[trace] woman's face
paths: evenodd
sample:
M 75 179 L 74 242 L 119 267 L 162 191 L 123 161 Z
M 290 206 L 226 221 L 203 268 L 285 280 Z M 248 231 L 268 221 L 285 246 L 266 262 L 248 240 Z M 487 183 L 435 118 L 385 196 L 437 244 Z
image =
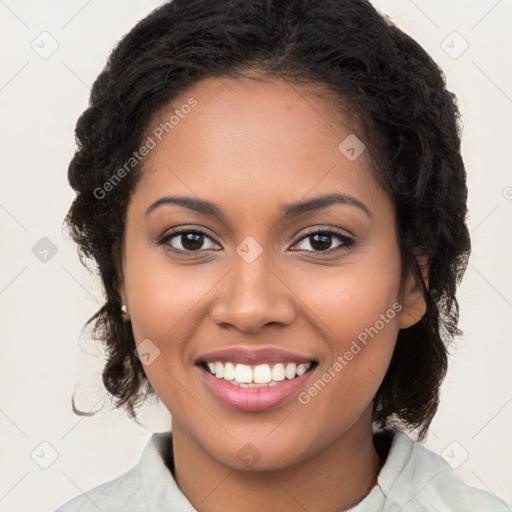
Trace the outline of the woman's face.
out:
M 176 117 L 165 126 L 173 112 L 161 112 L 148 131 L 156 146 L 149 151 L 143 176 L 128 206 L 121 294 L 130 314 L 134 334 L 149 381 L 172 415 L 173 423 L 211 457 L 233 468 L 249 468 L 248 459 L 258 469 L 278 469 L 306 459 L 352 432 L 370 429 L 372 400 L 386 372 L 399 329 L 412 325 L 424 314 L 424 303 L 411 275 L 401 283 L 401 266 L 392 201 L 371 175 L 368 154 L 349 128 L 343 128 L 320 98 L 306 86 L 272 80 L 268 82 L 217 79 L 200 82 L 174 102 Z M 259 381 L 259 386 L 235 385 L 233 375 L 240 381 Z M 189 204 L 166 201 L 161 198 L 186 198 Z M 207 362 L 215 372 L 223 372 L 225 379 L 211 374 Z

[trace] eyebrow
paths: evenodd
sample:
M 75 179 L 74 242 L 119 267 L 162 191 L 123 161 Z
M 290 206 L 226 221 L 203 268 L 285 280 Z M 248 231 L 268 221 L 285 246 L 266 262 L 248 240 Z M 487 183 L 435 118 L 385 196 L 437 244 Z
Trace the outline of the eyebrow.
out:
M 280 214 L 283 219 L 291 219 L 307 212 L 319 210 L 335 204 L 340 204 L 354 206 L 362 210 L 367 216 L 371 218 L 372 214 L 366 205 L 356 198 L 347 194 L 337 193 L 332 193 L 323 195 L 303 201 L 299 201 L 288 204 L 282 207 Z M 166 196 L 159 199 L 149 206 L 145 214 L 146 216 L 160 206 L 166 204 L 174 204 L 200 213 L 217 217 L 224 220 L 226 216 L 222 209 L 214 203 L 204 199 L 182 196 Z

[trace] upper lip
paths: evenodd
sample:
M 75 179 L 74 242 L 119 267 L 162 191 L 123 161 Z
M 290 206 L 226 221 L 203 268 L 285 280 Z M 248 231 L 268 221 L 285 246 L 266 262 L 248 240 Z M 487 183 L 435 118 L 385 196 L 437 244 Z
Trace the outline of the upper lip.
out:
M 287 351 L 280 349 L 270 347 L 266 348 L 254 349 L 242 346 L 237 347 L 231 347 L 227 349 L 209 352 L 199 357 L 196 363 L 205 362 L 229 362 L 247 364 L 255 364 L 287 362 L 304 363 L 317 361 L 314 358 Z

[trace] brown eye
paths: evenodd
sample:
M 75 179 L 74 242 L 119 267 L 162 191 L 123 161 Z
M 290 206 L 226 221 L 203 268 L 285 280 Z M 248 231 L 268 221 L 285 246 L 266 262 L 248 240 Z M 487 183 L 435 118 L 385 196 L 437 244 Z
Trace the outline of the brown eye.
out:
M 216 244 L 207 234 L 199 230 L 181 230 L 179 231 L 172 232 L 164 236 L 158 243 L 161 245 L 166 245 L 170 246 L 172 250 L 179 252 L 198 252 L 201 250 L 213 249 Z M 212 246 L 204 248 L 205 242 L 209 242 Z
M 335 231 L 325 230 L 322 230 L 309 233 L 297 243 L 303 243 L 305 247 L 297 249 L 300 250 L 305 250 L 309 252 L 335 252 L 339 250 L 347 250 L 354 244 L 354 240 L 352 238 Z M 340 242 L 336 247 L 332 248 L 331 246 L 334 239 L 338 239 Z M 308 245 L 312 250 L 312 251 L 308 249 Z

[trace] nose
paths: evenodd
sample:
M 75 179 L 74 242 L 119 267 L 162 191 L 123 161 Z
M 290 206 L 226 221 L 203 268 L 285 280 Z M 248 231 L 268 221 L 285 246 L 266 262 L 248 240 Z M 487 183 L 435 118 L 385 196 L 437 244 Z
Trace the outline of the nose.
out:
M 255 262 L 248 263 L 241 258 L 225 276 L 217 288 L 218 294 L 211 315 L 212 320 L 221 327 L 226 328 L 230 326 L 246 334 L 256 334 L 264 327 L 270 324 L 283 326 L 291 324 L 295 320 L 296 313 L 293 302 L 294 295 L 292 289 L 275 268 L 271 268 L 264 257 L 260 256 Z

